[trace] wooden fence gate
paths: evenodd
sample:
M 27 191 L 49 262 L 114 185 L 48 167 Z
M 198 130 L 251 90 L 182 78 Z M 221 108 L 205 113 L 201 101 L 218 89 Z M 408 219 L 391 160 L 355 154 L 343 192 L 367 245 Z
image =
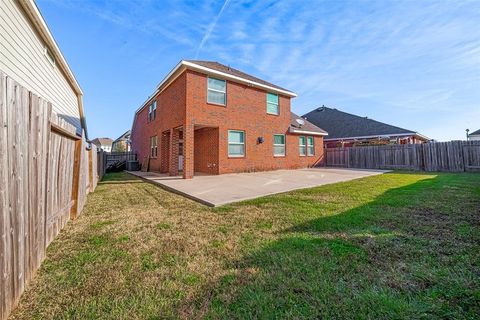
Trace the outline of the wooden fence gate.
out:
M 352 147 L 342 148 L 325 148 L 325 165 L 332 167 L 359 168 L 370 169 L 397 169 L 431 171 L 445 171 L 454 172 L 473 171 L 480 170 L 480 141 L 453 141 L 449 142 L 443 142 L 420 144 L 373 146 Z

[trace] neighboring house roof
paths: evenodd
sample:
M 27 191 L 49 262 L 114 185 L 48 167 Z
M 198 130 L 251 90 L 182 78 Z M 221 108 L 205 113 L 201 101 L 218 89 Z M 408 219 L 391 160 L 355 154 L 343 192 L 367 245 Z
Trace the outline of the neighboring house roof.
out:
M 476 135 L 474 136 L 479 135 L 480 137 L 480 129 L 478 130 L 473 132 L 469 134 L 469 136 L 473 136 Z
M 77 95 L 79 108 L 80 120 L 82 127 L 85 132 L 86 138 L 88 141 L 88 136 L 85 116 L 83 106 L 83 93 L 75 77 L 62 53 L 49 29 L 34 0 L 23 0 L 18 2 L 25 11 L 33 26 L 43 40 L 48 46 L 55 58 L 55 63 L 63 72 L 69 83 Z
M 120 141 L 129 139 L 130 138 L 131 130 L 128 130 L 115 140 L 114 140 L 112 144 L 114 144 Z
M 415 131 L 409 130 L 394 126 L 374 120 L 367 117 L 362 117 L 334 109 L 323 106 L 303 115 L 303 116 L 311 122 L 327 131 L 329 136 L 327 140 L 331 140 L 351 138 L 372 138 L 382 136 L 396 136 L 415 135 L 425 140 L 429 140 L 429 138 L 420 134 Z
M 96 145 L 99 146 L 111 146 L 113 142 L 113 140 L 109 138 L 96 138 L 91 141 L 91 142 Z
M 307 120 L 299 116 L 292 112 L 291 113 L 290 127 L 289 130 L 292 133 L 305 134 L 320 135 L 324 136 L 329 134 L 324 130 L 315 125 Z
M 230 67 L 213 61 L 187 60 L 181 60 L 167 75 L 158 85 L 155 91 L 136 111 L 136 114 L 145 107 L 158 92 L 161 92 L 171 84 L 182 72 L 188 69 L 215 76 L 236 82 L 248 84 L 248 85 L 291 97 L 296 97 L 297 95 L 293 92 L 283 88 Z

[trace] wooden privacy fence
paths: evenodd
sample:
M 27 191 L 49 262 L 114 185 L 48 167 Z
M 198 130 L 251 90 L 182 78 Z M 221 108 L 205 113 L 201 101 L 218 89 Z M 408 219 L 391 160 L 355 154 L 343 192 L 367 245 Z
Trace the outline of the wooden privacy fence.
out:
M 325 148 L 325 165 L 333 167 L 376 169 L 398 169 L 432 171 L 447 171 L 452 172 L 475 171 L 480 170 L 480 141 L 452 141 L 448 142 L 441 142 L 421 144 L 398 145 L 370 146 L 339 148 Z
M 98 180 L 96 164 L 96 146 L 87 151 L 85 139 L 77 136 L 75 128 L 52 112 L 52 107 L 50 103 L 30 92 L 0 72 L 0 297 L 0 319 L 5 319 L 17 302 L 26 285 L 44 258 L 47 247 L 65 225 L 69 219 L 77 217 L 83 209 L 87 193 L 94 190 Z

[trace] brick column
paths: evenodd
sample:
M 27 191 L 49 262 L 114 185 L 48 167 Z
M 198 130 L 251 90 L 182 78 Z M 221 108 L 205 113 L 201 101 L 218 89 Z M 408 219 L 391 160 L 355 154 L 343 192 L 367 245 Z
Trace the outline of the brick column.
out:
M 183 138 L 183 153 L 184 157 L 183 162 L 183 179 L 189 179 L 193 178 L 194 174 L 194 125 L 190 124 L 184 125 Z
M 161 134 L 160 145 L 160 157 L 161 161 L 160 170 L 161 173 L 168 173 L 169 171 L 170 148 L 170 132 L 164 132 Z
M 178 150 L 179 144 L 179 130 L 177 129 L 170 129 L 169 155 L 169 175 L 172 176 L 176 176 L 179 174 L 178 165 L 178 158 L 179 154 Z

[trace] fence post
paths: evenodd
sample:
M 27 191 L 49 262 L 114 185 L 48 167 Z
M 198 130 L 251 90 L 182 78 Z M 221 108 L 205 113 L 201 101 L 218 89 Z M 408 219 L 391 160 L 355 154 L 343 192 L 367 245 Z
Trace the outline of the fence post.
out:
M 75 140 L 75 146 L 73 175 L 72 198 L 73 204 L 70 213 L 70 219 L 76 219 L 78 212 L 78 198 L 80 178 L 80 167 L 81 153 L 83 152 L 82 147 L 82 140 Z
M 94 175 L 93 168 L 93 158 L 92 160 L 93 154 L 93 147 L 94 149 L 93 145 L 92 147 L 88 152 L 88 157 L 89 175 L 89 184 L 90 190 L 88 191 L 93 192 L 94 190 L 94 182 L 93 173 Z

